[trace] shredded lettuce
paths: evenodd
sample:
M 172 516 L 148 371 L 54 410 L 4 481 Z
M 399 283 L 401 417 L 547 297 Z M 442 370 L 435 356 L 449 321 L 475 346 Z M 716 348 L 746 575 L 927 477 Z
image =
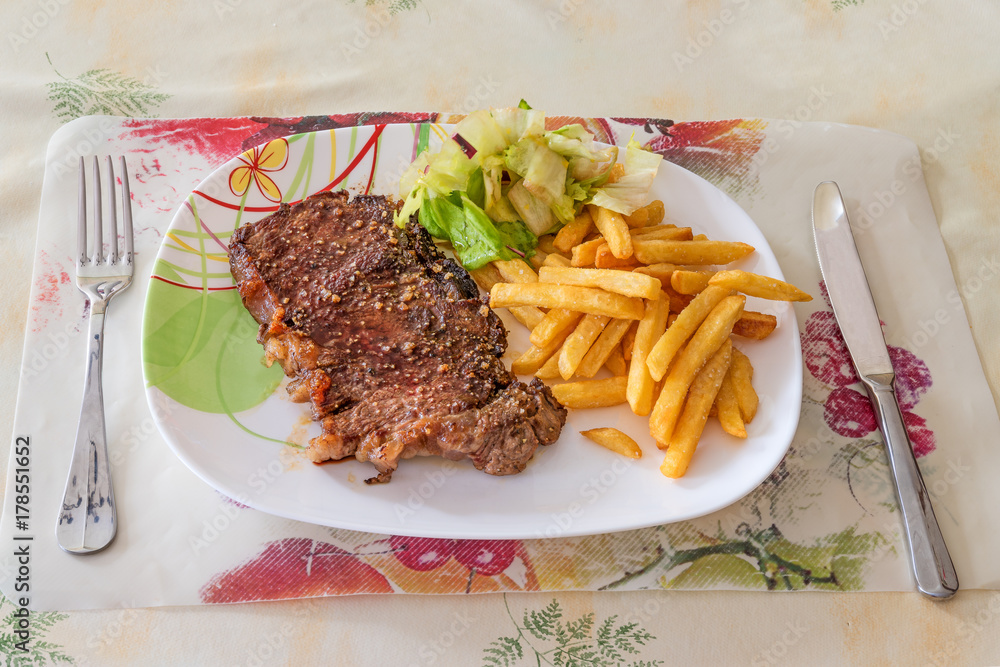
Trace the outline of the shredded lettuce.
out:
M 594 191 L 591 201 L 595 205 L 628 215 L 647 203 L 648 194 L 663 156 L 644 150 L 634 139 L 629 142 L 626 150 L 625 173 L 616 182 L 603 185 Z
M 631 141 L 626 149 L 624 176 L 611 185 L 606 182 L 619 154 L 619 148 L 598 143 L 585 127 L 577 123 L 546 132 L 544 112 L 533 109 L 522 100 L 518 107 L 475 111 L 456 125 L 453 136 L 445 140 L 437 152 L 423 151 L 400 178 L 400 194 L 405 200 L 394 219 L 401 227 L 413 214 L 432 236 L 450 241 L 460 262 L 468 269 L 476 269 L 492 260 L 532 256 L 540 235 L 555 232 L 575 217 L 587 202 L 627 214 L 645 204 L 661 158 Z

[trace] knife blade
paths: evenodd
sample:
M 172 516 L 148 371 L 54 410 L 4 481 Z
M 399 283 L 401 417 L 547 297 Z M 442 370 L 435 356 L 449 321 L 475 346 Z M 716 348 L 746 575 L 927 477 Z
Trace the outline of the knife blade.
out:
M 821 271 L 835 315 L 855 368 L 869 396 L 884 442 L 899 505 L 913 573 L 920 592 L 934 599 L 947 599 L 956 592 L 959 585 L 956 571 L 933 511 L 929 496 L 914 456 L 894 389 L 895 376 L 875 305 L 839 187 L 834 181 L 819 183 L 814 193 L 813 212 L 813 230 Z

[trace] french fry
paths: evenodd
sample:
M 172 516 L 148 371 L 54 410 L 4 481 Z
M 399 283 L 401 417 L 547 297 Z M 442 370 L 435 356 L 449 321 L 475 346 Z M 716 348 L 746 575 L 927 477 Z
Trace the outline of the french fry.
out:
M 541 266 L 554 266 L 567 267 L 571 266 L 571 261 L 567 258 L 556 253 L 551 253 L 546 256 Z
M 532 346 L 517 359 L 512 362 L 511 370 L 514 374 L 521 375 L 533 375 L 541 369 L 542 367 L 561 347 L 566 338 L 570 335 L 571 330 L 567 330 L 558 336 L 543 348 Z
M 691 384 L 689 395 L 677 423 L 677 427 L 671 437 L 660 469 L 662 474 L 671 478 L 678 478 L 684 475 L 688 468 L 708 418 L 708 414 L 720 389 L 730 363 L 732 349 L 732 345 L 728 338 L 703 366 Z
M 650 415 L 650 427 L 652 435 L 658 443 L 669 443 L 692 381 L 709 358 L 728 340 L 733 325 L 742 312 L 745 300 L 742 295 L 726 296 L 710 312 L 681 353 L 677 354 Z
M 747 295 L 772 300 L 804 302 L 812 300 L 812 296 L 795 286 L 783 281 L 773 278 L 739 270 L 726 270 L 717 272 L 711 279 L 710 283 L 736 290 Z
M 567 255 L 571 253 L 573 248 L 581 243 L 584 239 L 593 229 L 593 220 L 589 211 L 585 208 L 573 220 L 563 226 L 556 235 L 553 244 L 559 251 Z
M 752 364 L 743 352 L 734 347 L 732 366 L 732 374 L 733 384 L 742 417 L 745 423 L 751 423 L 756 413 L 758 405 L 758 397 L 751 383 L 753 372 Z
M 470 274 L 479 287 L 485 292 L 489 292 L 494 284 L 504 281 L 497 268 L 490 263 L 478 268 L 470 271 Z
M 490 304 L 492 308 L 518 306 L 535 306 L 543 308 L 564 308 L 586 313 L 624 319 L 642 319 L 643 307 L 642 299 L 609 292 L 601 289 L 575 286 L 535 283 L 515 284 L 499 283 L 492 286 Z
M 555 252 L 558 253 L 559 251 L 554 245 L 555 234 L 547 234 L 542 236 L 538 237 L 538 243 L 536 247 L 540 250 L 548 254 Z
M 560 374 L 564 380 L 570 379 L 586 354 L 600 335 L 606 325 L 612 319 L 606 316 L 588 314 L 581 320 L 560 349 L 558 365 Z
M 614 347 L 605 362 L 605 368 L 614 376 L 626 376 L 628 372 L 628 368 L 622 353 L 621 345 Z
M 636 228 L 631 228 L 630 233 L 634 239 L 646 234 L 668 229 L 678 229 L 677 225 L 670 223 L 662 223 L 660 224 L 652 225 Z
M 633 244 L 635 257 L 644 264 L 667 263 L 701 265 L 727 264 L 742 258 L 754 251 L 753 246 L 740 242 L 713 241 L 709 240 L 675 241 L 652 239 L 654 240 L 638 240 Z
M 534 373 L 535 377 L 545 380 L 552 380 L 560 377 L 558 365 L 559 357 L 559 352 L 557 351 Z
M 637 229 L 633 229 L 630 233 L 634 242 L 640 240 L 644 241 L 649 240 L 665 240 L 690 241 L 693 237 L 691 227 L 678 227 L 671 225 L 666 226 L 660 226 Z
M 584 409 L 606 407 L 622 404 L 626 402 L 627 377 L 619 376 L 606 379 L 592 380 L 586 380 L 552 385 L 551 389 L 554 396 L 564 407 L 574 409 Z
M 648 299 L 658 299 L 660 294 L 660 284 L 658 280 L 646 275 L 632 272 L 610 271 L 598 269 L 543 267 L 539 273 L 539 282 L 597 288 L 626 296 Z
M 694 334 L 717 305 L 733 292 L 714 286 L 705 290 L 681 311 L 676 320 L 654 344 L 646 361 L 651 376 L 657 381 L 663 378 L 669 365 L 684 343 Z
M 491 263 L 496 269 L 505 282 L 522 284 L 527 283 L 533 283 L 538 281 L 538 276 L 532 266 L 522 259 L 515 259 L 511 260 L 495 260 Z
M 650 226 L 659 225 L 665 214 L 663 202 L 660 200 L 654 200 L 648 204 L 635 210 L 632 214 L 624 216 L 627 225 L 631 228 L 642 228 Z
M 747 434 L 737 399 L 732 378 L 732 363 L 723 379 L 715 403 L 717 410 L 717 416 L 722 427 L 725 432 L 738 438 L 745 439 Z
M 655 383 L 648 370 L 646 360 L 648 353 L 665 330 L 669 309 L 669 298 L 646 301 L 644 318 L 639 322 L 632 351 L 629 370 L 627 398 L 633 412 L 637 415 L 644 416 L 649 414 L 653 404 L 653 392 Z
M 615 428 L 606 427 L 602 428 L 592 429 L 580 432 L 582 435 L 600 445 L 614 452 L 633 459 L 641 458 L 642 451 L 638 444 L 629 436 Z
M 577 375 L 586 378 L 592 378 L 602 366 L 607 363 L 614 350 L 620 350 L 620 341 L 633 322 L 629 320 L 615 319 L 608 323 L 582 360 L 576 370 Z
M 603 237 L 597 236 L 596 238 L 579 244 L 572 249 L 571 265 L 574 267 L 582 267 L 593 266 L 595 261 L 597 250 L 604 242 Z
M 511 314 L 529 330 L 533 330 L 536 325 L 545 317 L 545 313 L 535 306 L 524 306 L 520 307 L 513 307 L 508 309 Z
M 632 269 L 641 266 L 634 256 L 622 259 L 616 258 L 607 243 L 605 243 L 599 246 L 595 255 L 594 264 L 598 269 L 610 269 L 614 268 L 623 269 Z
M 542 266 L 543 266 L 549 254 L 536 249 L 535 253 L 529 258 L 527 260 L 536 272 Z M 559 255 L 555 255 L 553 256 L 560 257 Z
M 617 162 L 609 169 L 609 175 L 606 181 L 608 184 L 617 182 L 625 173 L 624 164 Z
M 630 361 L 636 333 L 638 326 L 638 322 L 633 322 L 631 326 L 624 336 L 622 341 L 623 359 L 626 361 Z
M 493 285 L 504 281 L 498 269 L 490 263 L 469 272 L 477 284 L 482 290 L 489 292 Z M 544 318 L 545 314 L 538 308 L 533 306 L 512 307 L 508 311 L 530 331 Z
M 704 290 L 709 285 L 709 280 L 715 273 L 711 271 L 702 271 L 676 270 L 671 276 L 671 286 L 677 293 L 690 295 L 697 294 Z
M 734 325 L 733 334 L 756 340 L 761 340 L 765 338 L 775 330 L 777 323 L 776 317 L 773 315 L 751 311 L 744 311 L 740 318 Z
M 621 260 L 633 256 L 633 245 L 629 229 L 621 214 L 602 207 L 587 205 L 595 225 L 605 239 L 613 255 Z
M 560 334 L 566 331 L 571 331 L 583 316 L 580 312 L 557 308 L 549 311 L 538 324 L 531 330 L 530 342 L 537 347 L 545 347 Z
M 679 313 L 690 304 L 694 297 L 690 295 L 683 295 L 676 292 L 670 287 L 668 287 L 663 290 L 669 296 L 671 304 L 671 311 L 675 313 Z
M 662 288 L 670 288 L 670 280 L 674 271 L 683 268 L 675 264 L 669 263 L 659 263 L 649 265 L 641 266 L 633 270 L 634 273 L 639 273 L 653 277 L 660 281 Z

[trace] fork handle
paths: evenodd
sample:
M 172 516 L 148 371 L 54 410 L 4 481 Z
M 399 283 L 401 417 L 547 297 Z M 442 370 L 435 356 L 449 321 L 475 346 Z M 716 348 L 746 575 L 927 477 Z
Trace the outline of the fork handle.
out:
M 88 337 L 88 355 L 83 398 L 77 434 L 56 530 L 58 544 L 65 551 L 78 554 L 92 553 L 104 549 L 112 542 L 116 534 L 116 511 L 107 449 L 102 384 L 102 360 L 106 301 L 96 300 L 91 303 Z

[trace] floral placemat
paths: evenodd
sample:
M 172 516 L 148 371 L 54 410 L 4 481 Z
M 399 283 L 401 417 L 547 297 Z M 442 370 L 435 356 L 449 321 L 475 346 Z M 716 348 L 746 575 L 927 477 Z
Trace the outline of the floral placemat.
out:
M 236 184 L 268 191 L 267 164 L 253 159 L 255 146 L 296 133 L 357 125 L 445 123 L 459 119 L 448 114 L 365 113 L 297 118 L 126 119 L 93 115 L 68 124 L 53 136 L 47 157 L 29 319 L 0 540 L 11 546 L 31 545 L 31 608 L 60 609 L 212 603 L 360 593 L 479 593 L 509 591 L 680 589 L 827 590 L 909 590 L 911 586 L 889 476 L 875 424 L 824 298 L 798 309 L 806 372 L 800 427 L 787 457 L 762 485 L 737 504 L 702 519 L 616 534 L 541 540 L 433 540 L 365 534 L 298 523 L 256 512 L 206 486 L 173 456 L 157 431 L 143 393 L 139 354 L 141 312 L 154 257 L 174 211 L 209 171 L 244 151 L 249 169 Z M 989 481 L 1000 469 L 992 440 L 1000 425 L 974 348 L 912 142 L 888 133 L 839 125 L 753 119 L 677 123 L 660 119 L 556 117 L 550 123 L 583 122 L 602 141 L 624 143 L 632 136 L 670 160 L 708 179 L 745 208 L 767 237 L 789 281 L 822 294 L 809 223 L 812 190 L 820 180 L 837 180 L 847 197 L 899 377 L 899 393 L 918 458 L 964 587 L 996 587 L 996 567 L 990 562 L 999 493 Z M 83 372 L 84 303 L 73 282 L 76 165 L 80 154 L 124 154 L 129 161 L 136 218 L 137 281 L 110 310 L 105 380 L 110 450 L 122 523 L 114 547 L 84 559 L 60 552 L 51 530 L 67 469 Z M 19 564 L 13 546 L 0 561 L 0 591 L 16 600 Z M 20 498 L 14 476 L 19 466 L 30 469 L 30 498 Z M 289 467 L 279 459 L 260 478 L 284 474 Z

